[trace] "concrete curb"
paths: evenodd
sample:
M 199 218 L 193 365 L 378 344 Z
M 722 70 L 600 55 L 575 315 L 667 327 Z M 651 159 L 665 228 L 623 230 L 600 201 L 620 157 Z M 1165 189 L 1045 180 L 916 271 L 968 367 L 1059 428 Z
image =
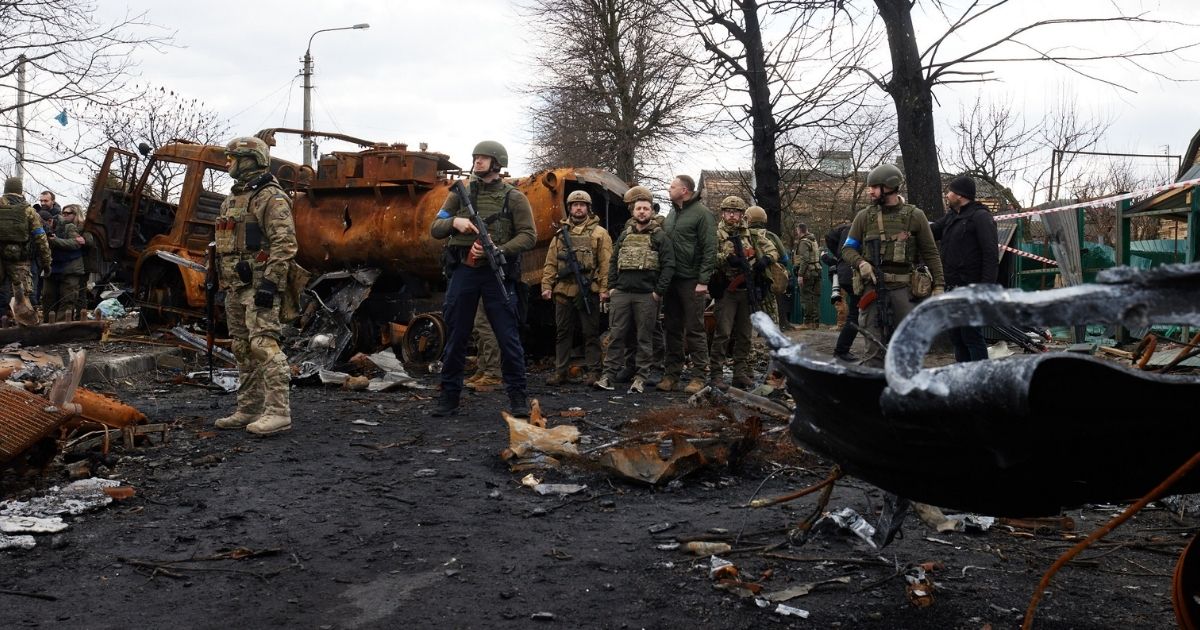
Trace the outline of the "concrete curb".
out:
M 157 370 L 160 361 L 167 357 L 176 357 L 181 356 L 182 352 L 179 348 L 162 348 L 140 353 L 89 354 L 81 383 L 103 383 L 129 377 L 136 374 Z

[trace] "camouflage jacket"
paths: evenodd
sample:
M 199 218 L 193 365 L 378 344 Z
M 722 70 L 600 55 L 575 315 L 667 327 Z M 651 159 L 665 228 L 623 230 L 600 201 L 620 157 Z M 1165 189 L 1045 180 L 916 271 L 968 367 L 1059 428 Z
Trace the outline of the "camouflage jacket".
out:
M 57 274 L 84 274 L 83 245 L 76 240 L 80 235 L 79 229 L 75 224 L 59 220 L 49 240 L 52 257 L 51 272 Z
M 28 240 L 19 244 L 22 254 L 18 257 L 26 262 L 29 258 L 30 249 L 36 255 L 43 268 L 50 268 L 52 260 L 51 253 L 43 224 L 36 210 L 31 206 L 19 195 L 4 195 L 0 200 L 0 212 L 11 211 L 24 214 L 23 223 L 19 218 L 15 219 L 24 226 L 24 233 L 28 234 Z M 5 241 L 1 244 L 5 250 L 17 248 L 18 243 Z M 8 255 L 4 254 L 5 260 L 9 259 Z
M 797 274 L 809 278 L 818 276 L 821 270 L 820 255 L 820 248 L 815 236 L 811 233 L 807 233 L 796 243 L 795 267 Z
M 236 184 L 231 193 L 222 203 L 216 231 L 217 252 L 220 260 L 220 282 L 222 288 L 256 286 L 262 278 L 273 282 L 281 292 L 287 284 L 289 263 L 294 259 L 298 249 L 292 213 L 292 203 L 273 176 L 267 175 L 265 179 L 260 176 L 245 184 Z M 244 263 L 249 266 L 250 278 L 238 272 L 238 266 Z
M 603 293 L 608 291 L 610 262 L 613 252 L 613 244 L 610 235 L 599 223 L 599 218 L 592 213 L 583 222 L 576 225 L 567 220 L 564 224 L 571 238 L 571 245 L 584 277 L 590 281 L 589 289 L 593 293 Z M 564 297 L 576 297 L 579 292 L 578 283 L 571 272 L 566 257 L 566 247 L 563 242 L 563 233 L 558 231 L 548 246 L 541 281 L 541 291 L 551 290 L 556 295 Z
M 733 236 L 735 232 L 740 238 L 747 264 L 753 266 L 757 260 L 767 265 L 779 261 L 780 255 L 763 228 L 749 228 L 744 222 L 733 228 L 722 221 L 717 229 L 719 248 L 718 258 L 720 262 L 719 267 L 730 281 L 730 289 L 738 289 L 745 281 L 744 274 L 739 264 L 732 262 L 736 255 Z

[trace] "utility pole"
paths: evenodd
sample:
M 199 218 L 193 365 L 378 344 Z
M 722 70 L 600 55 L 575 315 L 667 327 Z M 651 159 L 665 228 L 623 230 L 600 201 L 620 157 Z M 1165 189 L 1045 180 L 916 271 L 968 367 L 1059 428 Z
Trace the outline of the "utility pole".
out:
M 313 72 L 313 65 L 311 53 L 312 40 L 318 33 L 341 30 L 353 30 L 370 28 L 368 23 L 360 23 L 352 26 L 318 30 L 311 35 L 302 61 L 303 89 L 303 165 L 312 167 L 312 139 L 310 134 L 312 130 L 311 99 L 311 79 Z
M 15 176 L 24 179 L 25 174 L 24 165 L 25 141 L 24 137 L 25 129 L 25 115 L 24 108 L 26 101 L 25 89 L 26 81 L 26 56 L 22 54 L 18 57 L 17 74 L 17 113 L 16 146 L 16 161 Z

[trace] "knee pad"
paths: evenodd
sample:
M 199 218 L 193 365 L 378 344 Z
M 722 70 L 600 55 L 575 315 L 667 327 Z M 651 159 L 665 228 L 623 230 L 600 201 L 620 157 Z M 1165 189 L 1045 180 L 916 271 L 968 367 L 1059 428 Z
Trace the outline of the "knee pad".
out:
M 251 355 L 256 362 L 261 363 L 265 363 L 281 351 L 276 339 L 264 336 L 258 336 L 251 339 L 249 343 Z

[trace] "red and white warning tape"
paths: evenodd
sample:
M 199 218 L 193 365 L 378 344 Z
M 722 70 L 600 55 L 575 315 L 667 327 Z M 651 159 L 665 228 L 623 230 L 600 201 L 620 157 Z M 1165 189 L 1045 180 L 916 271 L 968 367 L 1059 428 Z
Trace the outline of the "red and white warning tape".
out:
M 996 221 L 1011 219 L 1015 219 L 1081 208 L 1100 207 L 1113 205 L 1124 200 L 1151 196 L 1174 189 L 1200 185 L 1200 179 L 1192 179 L 1151 188 L 1094 200 L 1051 208 L 993 216 Z
M 999 244 L 998 247 L 1003 250 L 1010 252 L 1014 254 L 1041 262 L 1056 266 L 1060 266 L 1058 262 L 1052 259 L 1020 250 L 1003 244 Z

